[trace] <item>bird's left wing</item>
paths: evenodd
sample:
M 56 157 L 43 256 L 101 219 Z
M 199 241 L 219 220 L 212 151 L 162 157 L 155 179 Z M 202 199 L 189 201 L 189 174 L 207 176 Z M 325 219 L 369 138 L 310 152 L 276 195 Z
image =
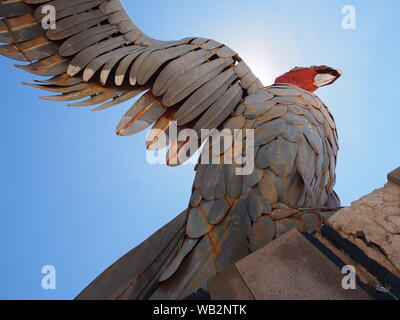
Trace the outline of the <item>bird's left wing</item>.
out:
M 30 85 L 60 94 L 43 98 L 56 101 L 82 100 L 69 106 L 98 106 L 93 110 L 102 110 L 132 99 L 138 95 L 144 93 L 142 97 L 129 109 L 117 126 L 117 134 L 122 135 L 132 135 L 152 125 L 163 132 L 168 132 L 170 120 L 176 120 L 179 128 L 210 129 L 217 128 L 232 112 L 246 94 L 256 92 L 263 86 L 236 52 L 219 42 L 203 38 L 191 37 L 176 41 L 159 41 L 146 36 L 131 20 L 119 0 L 0 0 L 0 41 L 7 44 L 0 46 L 0 54 L 16 60 L 24 61 L 29 63 L 17 67 L 40 76 L 52 77 Z M 158 147 L 149 142 L 148 147 L 154 149 Z M 53 21 L 51 13 L 55 13 Z

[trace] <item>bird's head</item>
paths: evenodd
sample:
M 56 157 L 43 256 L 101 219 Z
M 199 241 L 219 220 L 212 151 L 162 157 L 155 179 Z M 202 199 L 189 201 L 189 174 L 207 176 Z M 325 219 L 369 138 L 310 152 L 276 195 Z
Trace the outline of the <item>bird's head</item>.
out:
M 308 68 L 302 67 L 297 67 L 291 70 L 283 75 L 279 77 L 275 80 L 275 84 L 280 83 L 287 83 L 299 86 L 312 92 L 316 91 L 319 88 L 333 83 L 341 76 L 343 72 L 339 69 L 334 69 L 327 66 L 324 65 L 320 66 L 312 66 Z

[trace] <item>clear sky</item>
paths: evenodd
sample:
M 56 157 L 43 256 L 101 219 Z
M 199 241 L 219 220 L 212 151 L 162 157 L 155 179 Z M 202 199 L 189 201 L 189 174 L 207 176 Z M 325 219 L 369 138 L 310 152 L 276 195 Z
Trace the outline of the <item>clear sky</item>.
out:
M 0 213 L 0 299 L 72 299 L 102 271 L 182 211 L 187 205 L 194 174 L 192 165 L 174 168 L 147 165 L 143 133 L 132 137 L 116 137 L 114 129 L 123 113 L 132 103 L 98 113 L 69 108 L 63 103 L 48 102 L 36 98 L 44 92 L 19 84 L 36 77 L 11 66 L 13 61 L 0 57 L 1 120 L 0 135 L 1 154 Z M 266 85 L 292 67 L 324 64 L 345 70 L 344 76 L 332 86 L 320 89 L 317 93 L 330 108 L 336 119 L 341 143 L 337 173 L 337 191 L 346 205 L 386 183 L 386 174 L 400 165 L 400 102 L 398 90 L 400 69 L 399 58 L 400 3 L 396 0 L 300 1 L 239 0 L 199 1 L 168 0 L 128 1 L 124 3 L 133 20 L 150 36 L 164 40 L 174 40 L 189 36 L 208 37 L 227 44 L 240 53 Z M 57 272 L 57 290 L 44 291 L 41 287 L 41 268 L 45 265 L 55 265 Z M 356 30 L 344 30 L 341 25 L 343 5 L 354 5 L 357 15 Z

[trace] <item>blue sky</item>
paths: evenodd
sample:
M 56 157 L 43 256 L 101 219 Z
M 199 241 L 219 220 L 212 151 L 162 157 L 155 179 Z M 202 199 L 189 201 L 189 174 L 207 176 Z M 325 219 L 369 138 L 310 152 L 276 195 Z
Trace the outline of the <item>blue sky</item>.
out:
M 63 103 L 46 102 L 37 98 L 44 92 L 19 84 L 36 77 L 11 66 L 14 62 L 0 57 L 1 118 L 0 135 L 1 154 L 0 215 L 0 299 L 72 299 L 102 271 L 183 210 L 187 204 L 194 174 L 192 165 L 174 168 L 147 165 L 143 134 L 131 137 L 116 137 L 114 129 L 123 113 L 132 103 L 98 113 L 69 108 Z M 292 67 L 325 64 L 345 70 L 344 76 L 332 86 L 320 89 L 317 93 L 330 108 L 337 122 L 341 145 L 337 173 L 337 191 L 346 205 L 386 183 L 386 173 L 400 165 L 400 105 L 398 96 L 399 56 L 400 4 L 397 0 L 374 1 L 360 0 L 338 1 L 310 0 L 306 1 L 226 0 L 213 1 L 150 0 L 146 1 L 123 1 L 132 18 L 150 36 L 164 40 L 178 39 L 187 36 L 200 36 L 212 38 L 227 44 L 240 53 L 266 85 Z M 41 287 L 41 267 L 53 264 L 57 270 L 57 290 L 44 291 Z M 341 26 L 343 5 L 354 5 L 357 15 L 356 30 L 344 30 Z

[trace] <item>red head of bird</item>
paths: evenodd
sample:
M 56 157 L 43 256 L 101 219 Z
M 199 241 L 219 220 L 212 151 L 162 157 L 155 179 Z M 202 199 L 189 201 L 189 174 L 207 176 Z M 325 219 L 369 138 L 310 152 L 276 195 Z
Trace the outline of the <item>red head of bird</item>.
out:
M 302 67 L 297 67 L 291 70 L 283 75 L 279 77 L 275 80 L 275 84 L 280 83 L 287 83 L 295 85 L 303 88 L 313 92 L 317 90 L 320 87 L 332 84 L 341 76 L 343 72 L 339 69 L 334 69 L 324 65 L 320 66 L 312 66 L 308 68 Z

